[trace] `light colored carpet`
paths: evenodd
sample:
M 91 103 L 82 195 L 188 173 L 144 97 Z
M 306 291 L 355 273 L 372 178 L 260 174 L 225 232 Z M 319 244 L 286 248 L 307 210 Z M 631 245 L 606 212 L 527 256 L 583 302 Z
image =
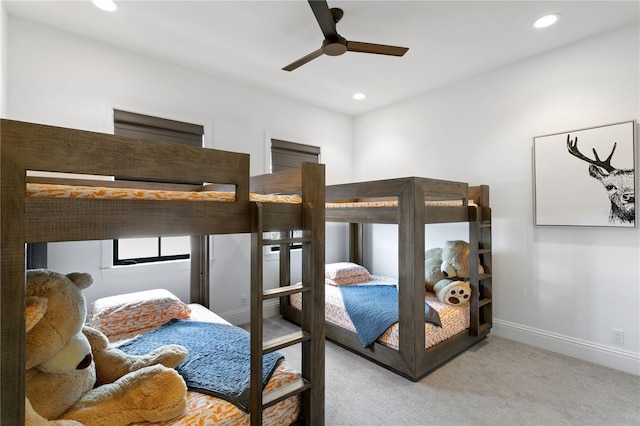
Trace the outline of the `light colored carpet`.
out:
M 603 425 L 640 425 L 640 377 L 561 355 L 489 334 L 486 339 L 460 355 L 418 382 L 411 382 L 331 342 L 326 342 L 325 424 L 329 426 L 366 425 L 409 425 L 413 426 L 430 425 L 509 425 Z M 265 340 L 299 329 L 298 327 L 280 318 L 270 318 L 265 323 Z M 289 362 L 300 368 L 300 344 L 281 351 Z

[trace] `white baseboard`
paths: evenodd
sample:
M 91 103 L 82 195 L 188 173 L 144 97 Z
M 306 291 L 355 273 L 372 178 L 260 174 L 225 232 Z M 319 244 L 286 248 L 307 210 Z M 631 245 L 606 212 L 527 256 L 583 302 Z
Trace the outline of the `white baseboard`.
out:
M 234 325 L 246 324 L 250 322 L 250 307 L 244 308 L 222 313 L 216 313 L 220 316 L 227 321 Z M 264 302 L 263 309 L 263 317 L 267 318 L 279 315 L 279 299 L 267 300 L 269 301 Z
M 498 319 L 494 319 L 491 333 L 497 336 L 513 340 L 597 364 L 635 375 L 640 375 L 640 353 L 620 349 L 538 329 Z

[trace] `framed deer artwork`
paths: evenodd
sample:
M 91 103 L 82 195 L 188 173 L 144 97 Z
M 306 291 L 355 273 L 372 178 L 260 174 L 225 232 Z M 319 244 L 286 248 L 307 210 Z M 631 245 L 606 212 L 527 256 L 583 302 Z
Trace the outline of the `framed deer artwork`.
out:
M 536 225 L 621 227 L 635 227 L 637 220 L 635 209 L 636 189 L 634 172 L 636 153 L 635 147 L 636 121 L 628 121 L 620 123 L 536 137 L 533 144 L 534 192 L 534 219 Z

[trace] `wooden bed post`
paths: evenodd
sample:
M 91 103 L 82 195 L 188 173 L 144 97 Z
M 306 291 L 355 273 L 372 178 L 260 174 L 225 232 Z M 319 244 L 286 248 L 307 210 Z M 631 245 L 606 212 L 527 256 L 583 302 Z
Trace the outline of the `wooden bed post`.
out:
M 254 385 L 262 382 L 263 359 L 263 262 L 262 254 L 264 245 L 263 227 L 263 211 L 261 202 L 251 203 L 252 232 L 251 237 L 251 283 L 250 290 L 251 294 L 250 313 L 250 350 L 251 356 L 250 373 L 251 377 L 250 396 L 251 405 L 250 422 L 251 426 L 258 426 L 262 424 L 263 387 Z
M 190 242 L 191 246 L 190 267 L 191 272 L 190 279 L 190 303 L 198 303 L 209 309 L 210 302 L 210 279 L 209 242 L 210 240 L 208 236 L 190 236 Z
M 364 261 L 363 256 L 363 223 L 349 223 L 349 261 L 357 264 L 362 265 Z
M 470 307 L 470 322 L 469 333 L 473 336 L 478 336 L 487 332 L 492 326 L 492 279 L 491 272 L 492 268 L 491 211 L 489 207 L 489 187 L 485 185 L 476 187 L 470 187 L 471 196 L 479 206 L 469 208 L 470 277 L 469 282 L 472 288 Z M 483 275 L 478 275 L 478 262 L 484 267 L 485 271 Z
M 399 287 L 399 343 L 400 353 L 406 363 L 411 375 L 415 375 L 424 355 L 424 246 L 425 242 L 424 229 L 424 212 L 425 208 L 423 188 L 417 183 L 416 179 L 409 179 L 406 183 L 398 197 L 398 205 L 401 211 L 398 224 L 399 240 Z
M 0 424 L 11 425 L 24 425 L 25 393 L 25 308 L 25 244 L 24 193 L 26 186 L 26 172 L 23 166 L 17 164 L 20 139 L 11 125 L 3 119 L 1 128 L 0 179 L 1 256 L 0 323 L 1 342 L 0 347 L 0 393 L 1 407 Z
M 324 425 L 324 417 L 325 403 L 324 399 L 325 389 L 324 379 L 325 375 L 325 283 L 324 279 L 325 267 L 325 171 L 324 165 L 302 163 L 302 183 L 303 205 L 311 207 L 303 217 L 303 229 L 313 237 L 310 243 L 303 246 L 303 250 L 309 250 L 303 255 L 302 281 L 310 284 L 313 291 L 302 293 L 303 306 L 313 306 L 312 310 L 305 310 L 309 315 L 303 312 L 302 329 L 311 333 L 311 339 L 302 343 L 302 375 L 311 382 L 311 388 L 302 394 L 303 419 L 306 425 Z

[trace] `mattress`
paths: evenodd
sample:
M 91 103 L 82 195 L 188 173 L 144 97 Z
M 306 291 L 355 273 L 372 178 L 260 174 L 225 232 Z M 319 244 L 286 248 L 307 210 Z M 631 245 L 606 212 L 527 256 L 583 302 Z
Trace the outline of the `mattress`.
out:
M 469 327 L 469 305 L 460 307 L 448 305 L 439 301 L 434 293 L 426 291 L 425 302 L 438 312 L 442 324 L 442 328 L 429 323 L 425 323 L 425 350 L 463 331 Z M 346 311 L 339 287 L 328 283 L 325 287 L 325 316 L 326 322 L 339 326 L 355 333 L 355 328 Z M 376 342 L 393 349 L 399 349 L 399 326 L 396 322 L 376 341 Z M 389 284 L 394 286 L 396 281 L 390 278 L 373 275 L 370 281 L 358 283 L 358 285 Z M 290 296 L 291 306 L 301 310 L 301 294 L 295 294 Z
M 149 200 L 196 201 L 234 202 L 236 193 L 227 191 L 183 191 L 108 187 L 94 186 L 79 186 L 55 184 L 27 183 L 27 196 L 32 197 L 57 198 L 91 198 L 114 199 Z M 250 200 L 266 203 L 301 203 L 301 197 L 295 194 L 263 194 L 249 193 Z M 325 204 L 327 208 L 385 207 L 398 207 L 398 200 L 385 200 L 383 201 L 367 201 L 336 203 L 329 202 Z M 444 200 L 442 201 L 425 201 L 426 206 L 464 206 L 463 202 L 459 200 Z M 468 206 L 478 206 L 473 201 L 469 200 Z
M 341 203 L 331 202 L 326 202 L 326 208 L 352 208 L 375 207 L 398 207 L 398 200 L 384 200 L 382 201 L 364 201 L 342 202 Z M 442 201 L 425 201 L 425 206 L 437 206 L 460 207 L 465 204 L 460 200 L 444 200 Z M 469 199 L 468 206 L 478 206 L 475 202 Z
M 181 416 L 170 421 L 157 423 L 158 426 L 215 425 L 242 426 L 250 424 L 250 416 L 233 404 L 215 397 L 187 390 L 187 409 Z M 263 410 L 263 425 L 287 426 L 295 422 L 300 413 L 300 396 L 296 395 Z M 265 387 L 265 391 L 278 388 L 302 376 L 295 368 L 285 361 L 281 362 Z M 199 304 L 189 304 L 191 311 L 190 319 L 200 321 L 207 321 L 228 324 L 228 322 Z M 130 332 L 110 336 L 111 343 L 116 346 L 136 336 L 140 332 Z M 150 423 L 140 423 L 140 425 L 150 425 Z
M 143 200 L 201 201 L 233 202 L 235 198 L 235 192 L 215 191 L 182 191 L 122 188 L 91 186 L 79 186 L 51 184 L 28 183 L 26 191 L 28 197 L 61 198 L 89 198 Z M 279 195 L 250 193 L 250 200 L 268 203 L 301 203 L 301 198 L 297 195 Z

